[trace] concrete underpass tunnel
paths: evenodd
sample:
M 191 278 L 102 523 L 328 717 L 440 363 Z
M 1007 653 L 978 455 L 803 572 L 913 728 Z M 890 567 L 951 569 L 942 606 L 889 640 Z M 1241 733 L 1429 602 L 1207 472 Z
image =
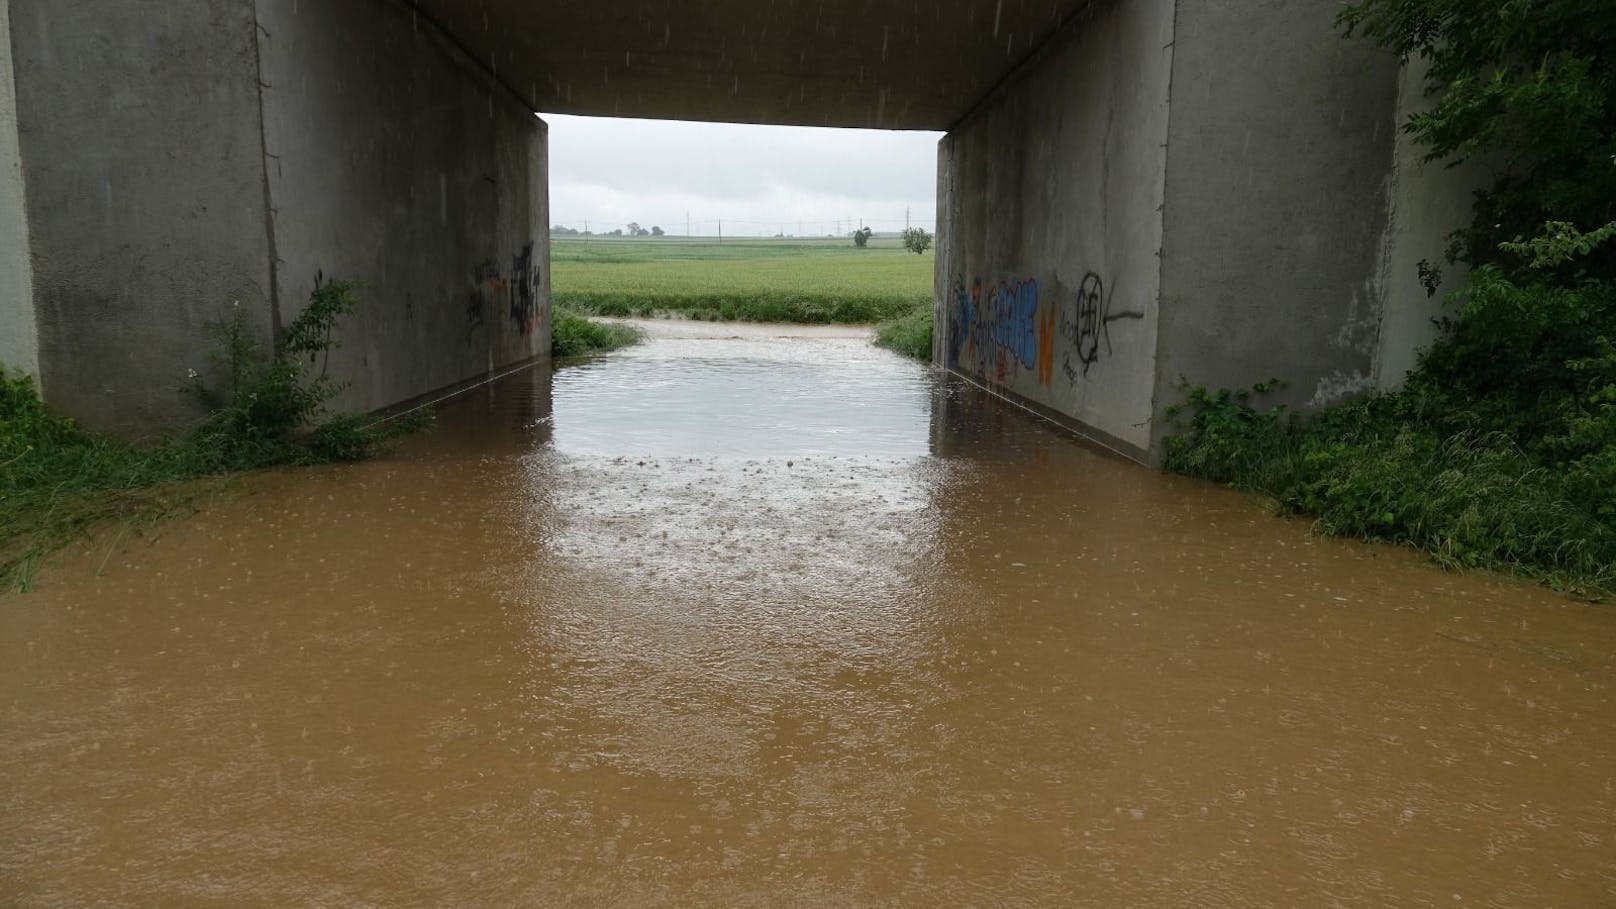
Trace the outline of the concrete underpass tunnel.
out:
M 1317 407 L 1360 389 L 1396 384 L 1434 328 L 1413 263 L 1440 253 L 1448 208 L 1467 205 L 1467 186 L 1437 192 L 1395 127 L 1407 114 L 1400 63 L 1336 32 L 1334 0 L 1202 4 L 1179 0 L 891 0 L 706 4 L 403 0 L 312 4 L 289 0 L 175 0 L 159 18 L 129 0 L 1 0 L 0 229 L 6 294 L 0 360 L 36 372 L 52 405 L 94 427 L 147 435 L 184 425 L 194 405 L 176 390 L 206 351 L 206 325 L 239 306 L 265 341 L 299 312 L 318 274 L 363 277 L 368 297 L 331 368 L 349 386 L 337 406 L 378 409 L 453 389 L 549 355 L 550 251 L 546 113 L 938 132 L 934 360 L 1140 461 L 1157 457 L 1182 382 L 1239 388 L 1280 375 L 1289 381 L 1282 403 Z
M 1429 334 L 1432 305 L 1413 277 L 1412 252 L 1440 244 L 1440 233 L 1395 181 L 1423 179 L 1398 138 L 1400 73 L 1397 62 L 1337 33 L 1332 2 L 1198 5 L 1172 0 L 928 3 L 724 5 L 695 16 L 660 16 L 630 3 L 605 9 L 559 3 L 539 33 L 494 29 L 486 51 L 546 112 L 943 131 L 937 157 L 934 361 L 1128 456 L 1153 461 L 1172 426 L 1163 411 L 1181 398 L 1183 382 L 1238 388 L 1283 375 L 1282 402 L 1298 408 L 1323 405 L 1364 388 L 1396 384 Z M 482 12 L 424 3 L 451 33 L 475 35 Z M 516 21 L 518 3 L 488 5 L 490 20 Z

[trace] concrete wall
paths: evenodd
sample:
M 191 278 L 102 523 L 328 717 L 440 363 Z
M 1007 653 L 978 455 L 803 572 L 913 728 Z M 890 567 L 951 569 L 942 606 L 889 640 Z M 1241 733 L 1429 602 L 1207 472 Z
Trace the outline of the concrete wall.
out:
M 264 347 L 306 304 L 317 274 L 366 281 L 361 312 L 344 326 L 329 372 L 350 386 L 336 405 L 361 410 L 384 408 L 549 353 L 546 126 L 510 93 L 399 0 L 352 0 L 331 4 L 278 0 L 169 0 L 157 6 L 120 0 L 10 0 L 17 94 L 17 129 L 27 201 L 28 244 L 0 243 L 0 258 L 31 248 L 39 363 L 50 404 L 91 426 L 137 436 L 182 430 L 199 415 L 198 403 L 182 393 L 190 370 L 207 373 L 215 342 L 208 326 L 238 315 Z M 7 191 L 4 92 L 0 92 L 0 231 L 15 231 L 20 204 Z M 26 363 L 26 331 L 11 330 L 27 308 L 9 302 L 1 308 L 7 355 Z M 9 265 L 0 275 L 0 288 L 19 280 Z
M 1172 120 L 1168 144 L 1157 377 L 1159 406 L 1175 403 L 1180 379 L 1210 387 L 1245 387 L 1277 376 L 1289 384 L 1276 400 L 1296 407 L 1323 406 L 1375 385 L 1395 124 L 1398 62 L 1366 41 L 1345 41 L 1333 24 L 1337 0 L 1256 0 L 1235 4 L 1180 0 L 1177 5 Z M 1171 428 L 1158 419 L 1156 443 Z
M 33 300 L 29 237 L 17 125 L 10 28 L 9 0 L 0 0 L 0 363 L 8 372 L 38 375 L 38 332 Z
M 227 318 L 237 300 L 250 326 L 267 342 L 269 329 L 270 261 L 261 149 L 255 26 L 251 0 L 167 0 L 159 6 L 116 0 L 10 0 L 19 134 L 26 183 L 43 386 L 53 407 L 90 425 L 135 434 L 184 426 L 195 406 L 180 393 L 188 370 L 207 367 L 204 323 Z
M 1344 40 L 1334 23 L 1336 0 L 1252 0 L 1236 5 L 1190 0 L 1100 0 L 943 141 L 939 155 L 938 360 L 1137 458 L 1152 460 L 1175 428 L 1164 412 L 1183 398 L 1183 384 L 1239 388 L 1277 377 L 1288 383 L 1275 400 L 1296 408 L 1321 407 L 1399 376 L 1429 334 L 1430 312 L 1414 266 L 1455 225 L 1452 201 L 1426 202 L 1434 177 L 1420 174 L 1397 143 L 1399 62 L 1365 42 Z M 1400 218 L 1392 220 L 1393 193 L 1400 194 Z
M 1083 432 L 1139 457 L 1151 443 L 1165 150 L 1173 57 L 1173 11 L 1171 3 L 1099 0 L 1006 86 L 993 95 L 941 142 L 939 156 L 938 290 L 942 309 L 940 358 L 948 367 L 1079 423 Z
M 1445 306 L 1445 297 L 1461 285 L 1469 272 L 1463 264 L 1451 265 L 1444 260 L 1451 233 L 1471 223 L 1475 190 L 1492 182 L 1487 162 L 1471 161 L 1457 167 L 1423 160 L 1424 148 L 1399 128 L 1396 137 L 1391 219 L 1388 232 L 1383 310 L 1377 364 L 1377 386 L 1383 389 L 1398 389 L 1417 362 L 1419 353 L 1439 336 L 1438 320 L 1449 314 Z M 1413 114 L 1430 109 L 1432 101 L 1423 94 L 1427 64 L 1415 59 L 1405 67 L 1400 80 L 1396 122 L 1400 128 Z M 1421 261 L 1441 269 L 1442 279 L 1434 293 L 1429 293 L 1420 280 Z
M 259 0 L 265 139 L 274 221 L 279 324 L 289 323 L 305 306 L 317 275 L 364 280 L 360 312 L 342 330 L 342 347 L 331 359 L 332 376 L 352 384 L 337 405 L 373 409 L 441 389 L 549 352 L 549 273 L 546 130 L 533 112 L 397 0 L 351 0 L 341 3 Z

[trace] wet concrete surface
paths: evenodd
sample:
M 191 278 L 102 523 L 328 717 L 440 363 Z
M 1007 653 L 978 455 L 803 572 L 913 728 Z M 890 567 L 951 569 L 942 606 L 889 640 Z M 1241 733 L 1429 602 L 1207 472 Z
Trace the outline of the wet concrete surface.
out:
M 1066 906 L 1602 906 L 1616 904 L 1616 612 L 1496 577 L 1447 574 L 1402 551 L 1320 539 L 1241 496 L 1159 474 L 1089 449 L 1012 408 L 869 346 L 859 332 L 785 338 L 772 328 L 665 326 L 650 345 L 548 374 L 523 373 L 446 406 L 438 430 L 384 461 L 254 477 L 198 515 L 111 556 L 99 543 L 67 555 L 41 577 L 40 593 L 0 598 L 0 905 Z

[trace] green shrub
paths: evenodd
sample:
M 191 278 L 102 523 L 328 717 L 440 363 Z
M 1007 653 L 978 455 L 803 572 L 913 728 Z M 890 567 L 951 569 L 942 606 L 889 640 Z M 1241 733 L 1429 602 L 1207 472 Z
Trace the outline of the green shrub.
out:
M 350 281 L 325 281 L 322 275 L 302 313 L 284 329 L 272 355 L 264 355 L 238 310 L 229 321 L 213 326 L 219 348 L 213 359 L 224 381 L 217 387 L 194 375 L 190 390 L 209 410 L 187 442 L 197 455 L 211 460 L 206 472 L 224 472 L 293 464 L 367 459 L 393 439 L 418 430 L 430 419 L 424 411 L 396 420 L 379 420 L 362 415 L 329 414 L 325 405 L 344 389 L 326 374 L 329 352 L 340 345 L 334 334 L 338 323 L 356 309 L 358 284 Z
M 905 249 L 917 255 L 922 255 L 932 246 L 933 238 L 931 233 L 918 227 L 904 229 L 901 238 Z
M 1252 393 L 1191 389 L 1185 410 L 1191 417 L 1186 432 L 1167 441 L 1164 468 L 1269 496 L 1283 513 L 1315 515 L 1318 529 L 1328 534 L 1409 545 L 1427 550 L 1441 563 L 1455 567 L 1484 567 L 1544 578 L 1557 587 L 1598 596 L 1616 592 L 1616 525 L 1572 475 L 1528 456 L 1508 434 L 1451 433 L 1409 416 L 1421 406 L 1406 395 L 1376 395 L 1335 407 L 1307 420 L 1278 409 L 1261 410 L 1251 404 Z
M 1557 0 L 1500 3 L 1493 0 L 1361 0 L 1345 8 L 1339 21 L 1404 57 L 1419 55 L 1429 62 L 1427 87 L 1436 104 L 1404 127 L 1426 147 L 1428 160 L 1456 161 L 1482 154 L 1495 162 L 1496 182 L 1479 194 L 1472 225 L 1458 232 L 1452 254 L 1478 266 L 1452 299 L 1453 315 L 1399 392 L 1338 405 L 1306 419 L 1252 407 L 1250 393 L 1190 391 L 1188 431 L 1165 444 L 1167 468 L 1271 495 L 1284 511 L 1316 515 L 1324 532 L 1423 546 L 1447 565 L 1486 566 L 1539 575 L 1560 586 L 1601 595 L 1616 593 L 1616 247 L 1616 56 L 1616 4 Z M 1429 263 L 1421 263 L 1421 280 L 1433 288 L 1437 278 Z
M 574 357 L 602 353 L 636 344 L 642 339 L 641 333 L 631 326 L 595 321 L 569 310 L 557 308 L 552 312 L 552 355 L 559 358 Z
M 47 410 L 29 377 L 0 373 L 0 589 L 28 589 L 38 565 L 49 554 L 105 522 L 118 521 L 137 529 L 188 507 L 200 489 L 189 481 L 269 466 L 355 460 L 375 455 L 389 441 L 428 424 L 425 412 L 385 422 L 365 415 L 327 413 L 325 405 L 341 388 L 323 374 L 308 375 L 334 345 L 334 326 L 357 304 L 353 283 L 320 281 L 305 312 L 286 329 L 272 356 L 263 355 L 239 314 L 215 329 L 221 347 L 215 358 L 224 382 L 216 388 L 193 374 L 190 390 L 210 408 L 205 418 L 186 436 L 144 448 L 87 431 Z
M 1339 19 L 1348 35 L 1361 34 L 1402 58 L 1419 57 L 1428 62 L 1426 90 L 1435 100 L 1430 110 L 1413 116 L 1404 128 L 1426 148 L 1428 160 L 1454 162 L 1480 156 L 1498 176 L 1478 196 L 1473 223 L 1459 232 L 1454 253 L 1475 264 L 1495 262 L 1517 268 L 1524 260 L 1506 242 L 1536 233 L 1543 221 L 1570 222 L 1590 229 L 1616 221 L 1616 61 L 1616 3 L 1581 0 L 1361 0 L 1344 8 Z M 1587 260 L 1589 273 L 1616 279 L 1616 247 L 1608 247 Z
M 1278 409 L 1260 410 L 1251 403 L 1267 386 L 1247 392 L 1190 389 L 1184 410 L 1192 415 L 1185 432 L 1165 443 L 1166 469 L 1270 495 L 1286 512 L 1315 515 L 1325 532 L 1416 545 L 1451 565 L 1480 565 L 1540 575 L 1561 586 L 1603 595 L 1616 591 L 1616 333 L 1616 284 L 1585 278 L 1569 284 L 1532 274 L 1512 279 L 1498 267 L 1484 265 L 1452 299 L 1456 311 L 1442 338 L 1426 351 L 1401 391 L 1343 403 L 1304 419 Z
M 929 362 L 932 356 L 934 323 L 933 309 L 929 306 L 916 307 L 903 316 L 884 322 L 876 327 L 875 341 L 877 345 L 918 360 Z

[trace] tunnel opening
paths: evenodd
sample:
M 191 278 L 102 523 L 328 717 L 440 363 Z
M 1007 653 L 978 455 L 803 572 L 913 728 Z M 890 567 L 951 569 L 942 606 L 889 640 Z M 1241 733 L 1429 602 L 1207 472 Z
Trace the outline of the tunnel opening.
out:
M 936 133 L 881 131 L 562 116 L 549 116 L 552 297 L 557 310 L 618 317 L 671 316 L 695 320 L 870 325 L 929 309 L 934 275 Z
M 925 448 L 932 308 L 936 133 L 546 115 L 550 156 L 550 279 L 557 374 L 556 445 L 570 448 L 575 431 L 588 435 L 591 452 L 644 448 L 665 455 L 714 455 L 726 450 L 821 455 Z M 615 366 L 576 359 L 580 318 L 603 329 L 627 329 L 632 337 L 602 337 L 602 348 L 639 340 Z M 870 346 L 873 340 L 892 348 L 891 333 L 897 325 L 915 326 L 908 363 Z M 906 405 L 848 388 L 862 380 L 873 387 L 902 388 Z M 590 384 L 604 374 L 621 374 L 615 383 Z

